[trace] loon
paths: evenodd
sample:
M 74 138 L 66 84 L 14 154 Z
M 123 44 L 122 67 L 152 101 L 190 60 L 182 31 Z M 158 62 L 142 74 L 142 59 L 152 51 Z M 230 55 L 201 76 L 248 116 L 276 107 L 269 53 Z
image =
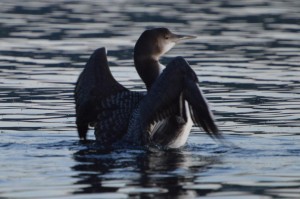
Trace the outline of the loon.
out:
M 86 140 L 87 133 L 89 125 L 95 125 L 95 134 L 96 140 L 104 146 L 109 146 L 123 144 L 125 143 L 130 145 L 143 146 L 155 145 L 170 148 L 179 148 L 185 144 L 190 133 L 191 129 L 194 124 L 200 127 L 210 136 L 215 139 L 221 139 L 222 135 L 218 129 L 208 105 L 198 85 L 199 81 L 195 73 L 185 59 L 181 57 L 174 58 L 167 66 L 163 66 L 159 61 L 160 57 L 166 53 L 178 43 L 184 40 L 196 38 L 195 36 L 174 34 L 168 28 L 155 28 L 153 29 L 145 30 L 137 41 L 134 50 L 134 62 L 136 70 L 146 86 L 148 92 L 140 92 L 130 91 L 114 79 L 109 68 L 105 48 L 100 48 L 94 51 L 81 74 L 80 74 L 75 87 L 76 123 L 80 140 Z

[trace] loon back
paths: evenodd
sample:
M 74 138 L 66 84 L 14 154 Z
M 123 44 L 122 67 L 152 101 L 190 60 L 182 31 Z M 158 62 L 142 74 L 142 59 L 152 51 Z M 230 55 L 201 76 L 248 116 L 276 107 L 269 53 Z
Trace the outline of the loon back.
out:
M 88 125 L 96 122 L 99 111 L 96 107 L 97 107 L 101 100 L 111 95 L 128 90 L 116 81 L 112 75 L 109 69 L 106 54 L 106 48 L 100 48 L 95 50 L 88 61 L 78 79 L 75 88 L 75 94 L 76 116 L 76 123 L 79 136 L 81 140 L 86 140 L 86 137 L 88 129 Z
M 144 97 L 144 93 L 139 92 L 127 91 L 122 91 L 108 97 L 102 100 L 98 106 L 99 112 L 97 119 L 98 123 L 97 121 L 95 128 L 95 135 L 96 139 L 102 146 L 109 147 L 114 143 L 121 139 L 127 133 L 129 121 L 129 118 L 131 118 L 132 113 L 138 105 L 143 97 Z

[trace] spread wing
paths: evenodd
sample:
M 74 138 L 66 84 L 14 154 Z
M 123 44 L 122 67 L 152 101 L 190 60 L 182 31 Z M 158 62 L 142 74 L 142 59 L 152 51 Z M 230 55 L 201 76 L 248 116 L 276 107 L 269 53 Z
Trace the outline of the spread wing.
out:
M 99 48 L 93 52 L 78 79 L 75 88 L 75 93 L 76 117 L 76 123 L 79 136 L 81 140 L 85 140 L 88 128 L 88 125 L 95 122 L 98 114 L 97 106 L 101 100 L 110 95 L 123 91 L 127 91 L 127 89 L 117 82 L 112 75 L 108 65 L 106 53 L 106 48 Z
M 222 136 L 217 127 L 214 121 L 212 114 L 206 101 L 198 86 L 198 80 L 196 75 L 187 62 L 181 57 L 177 57 L 168 64 L 166 68 L 152 86 L 146 97 L 141 102 L 140 106 L 142 131 L 145 131 L 145 139 L 149 139 L 158 132 L 161 134 L 170 134 L 174 129 L 169 124 L 174 124 L 174 117 L 179 116 L 184 121 L 178 121 L 176 123 L 185 122 L 187 115 L 184 115 L 190 113 L 192 119 L 195 124 L 203 128 L 207 134 L 214 138 L 221 138 Z M 153 123 L 160 126 L 154 128 L 152 127 Z M 184 106 L 185 102 L 187 102 L 188 106 Z M 185 110 L 189 108 L 189 111 Z M 166 120 L 163 122 L 159 121 Z

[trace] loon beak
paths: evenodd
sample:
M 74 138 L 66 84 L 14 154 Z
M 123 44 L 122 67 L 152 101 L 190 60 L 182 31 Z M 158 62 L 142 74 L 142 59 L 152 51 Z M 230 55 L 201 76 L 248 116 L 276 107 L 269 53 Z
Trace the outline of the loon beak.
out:
M 191 35 L 183 35 L 173 34 L 172 37 L 173 41 L 176 43 L 180 42 L 184 40 L 194 39 L 198 37 L 197 36 Z

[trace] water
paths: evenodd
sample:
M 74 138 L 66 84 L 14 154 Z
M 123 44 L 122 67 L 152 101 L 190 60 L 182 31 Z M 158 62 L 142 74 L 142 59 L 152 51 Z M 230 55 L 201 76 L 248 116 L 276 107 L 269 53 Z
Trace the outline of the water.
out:
M 170 198 L 245 198 L 249 199 L 264 198 L 300 198 L 300 59 L 300 4 L 298 0 L 278 1 L 274 0 L 232 1 L 227 0 L 197 1 L 138 1 L 130 0 L 80 1 L 76 0 L 42 1 L 29 0 L 24 3 L 12 0 L 2 0 L 0 4 L 0 119 L 0 198 L 137 198 L 141 197 Z M 213 141 L 198 129 L 194 128 L 186 146 L 179 150 L 171 151 L 149 152 L 138 149 L 122 149 L 111 151 L 100 151 L 89 144 L 83 145 L 78 142 L 74 121 L 73 91 L 75 82 L 90 54 L 98 47 L 106 46 L 109 50 L 108 56 L 113 74 L 123 85 L 133 90 L 143 90 L 144 86 L 132 66 L 132 49 L 137 38 L 144 29 L 158 26 L 165 26 L 178 33 L 198 35 L 198 39 L 179 45 L 169 52 L 161 61 L 166 64 L 172 57 L 180 55 L 186 58 L 198 75 L 201 87 L 210 103 L 218 124 L 227 138 L 237 147 L 224 147 Z M 92 130 L 88 138 L 93 139 Z

